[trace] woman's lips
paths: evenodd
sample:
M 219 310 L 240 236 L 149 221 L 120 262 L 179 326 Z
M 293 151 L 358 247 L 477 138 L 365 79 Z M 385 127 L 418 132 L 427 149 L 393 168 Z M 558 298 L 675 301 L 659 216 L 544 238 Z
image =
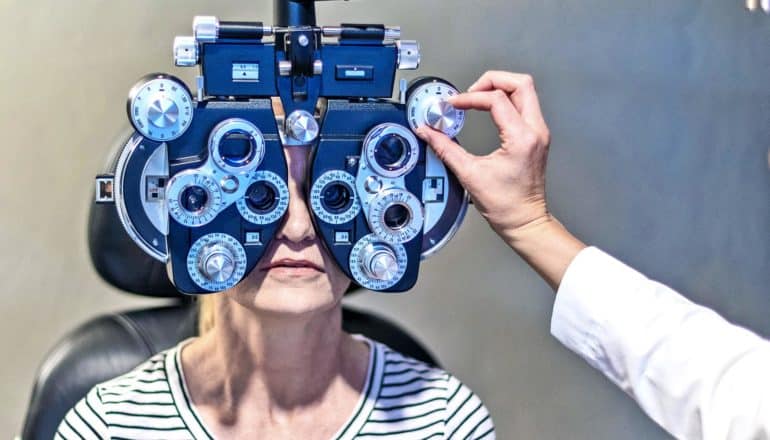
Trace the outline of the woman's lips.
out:
M 292 273 L 302 273 L 325 272 L 322 267 L 308 260 L 284 259 L 271 262 L 266 266 L 260 269 L 264 271 L 277 270 Z

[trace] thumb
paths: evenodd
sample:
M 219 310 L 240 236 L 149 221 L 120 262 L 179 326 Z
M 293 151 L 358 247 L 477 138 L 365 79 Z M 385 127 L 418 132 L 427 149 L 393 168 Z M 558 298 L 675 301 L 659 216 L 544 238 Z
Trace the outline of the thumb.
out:
M 477 157 L 470 153 L 443 133 L 428 127 L 424 126 L 416 130 L 417 135 L 426 142 L 432 148 L 436 155 L 457 177 L 464 187 L 466 183 L 468 166 Z

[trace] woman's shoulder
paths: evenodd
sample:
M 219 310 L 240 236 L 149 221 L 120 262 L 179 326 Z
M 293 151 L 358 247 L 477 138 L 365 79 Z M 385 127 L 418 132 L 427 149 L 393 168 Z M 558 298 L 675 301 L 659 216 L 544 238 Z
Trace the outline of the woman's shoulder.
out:
M 385 432 L 424 433 L 427 437 L 439 432 L 446 438 L 456 438 L 489 439 L 494 438 L 494 427 L 490 414 L 478 395 L 454 375 L 436 366 L 431 365 L 401 353 L 383 344 L 375 343 L 377 352 L 381 355 L 381 361 L 376 362 L 381 370 L 379 386 L 369 422 L 360 433 L 377 435 Z
M 99 396 L 102 397 L 104 404 L 114 400 L 111 396 L 127 398 L 141 394 L 156 394 L 160 391 L 168 391 L 168 379 L 166 369 L 166 357 L 173 354 L 174 348 L 157 353 L 126 373 L 95 385 L 94 389 Z
M 59 426 L 57 438 L 79 438 L 83 434 L 97 434 L 101 438 L 108 438 L 118 427 L 128 437 L 147 428 L 155 423 L 163 422 L 164 428 L 180 428 L 184 426 L 178 418 L 178 412 L 175 407 L 169 380 L 168 368 L 173 368 L 173 358 L 177 346 L 154 355 L 130 371 L 124 374 L 96 385 L 67 414 Z

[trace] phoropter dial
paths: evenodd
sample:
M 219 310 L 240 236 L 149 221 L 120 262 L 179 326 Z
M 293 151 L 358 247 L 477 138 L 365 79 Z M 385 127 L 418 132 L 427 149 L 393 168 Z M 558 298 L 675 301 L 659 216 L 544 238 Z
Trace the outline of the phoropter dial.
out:
M 361 207 L 355 189 L 355 177 L 343 170 L 331 170 L 321 175 L 314 183 L 310 191 L 311 206 L 317 217 L 328 224 L 343 224 L 352 220 L 359 214 Z
M 186 170 L 175 175 L 168 182 L 167 196 L 168 210 L 171 217 L 181 224 L 188 227 L 198 227 L 206 225 L 214 219 L 220 210 L 223 202 L 222 192 L 219 184 L 211 177 L 193 170 Z
M 254 224 L 262 225 L 271 224 L 279 220 L 285 213 L 288 207 L 289 201 L 289 190 L 287 184 L 275 173 L 265 170 L 261 170 L 256 172 L 249 187 L 246 191 L 245 196 L 237 201 L 237 208 L 243 218 Z
M 199 238 L 190 249 L 187 259 L 187 269 L 191 278 L 198 286 L 207 291 L 214 292 L 222 291 L 233 287 L 243 278 L 247 264 L 247 259 L 245 251 L 241 244 L 233 237 L 224 233 L 211 233 Z
M 155 141 L 170 141 L 182 136 L 189 127 L 193 118 L 193 101 L 190 91 L 182 81 L 171 75 L 158 73 L 145 76 L 129 91 L 127 107 L 129 118 L 135 129 L 145 137 Z
M 407 254 L 403 245 L 383 242 L 373 234 L 368 234 L 358 241 L 351 251 L 349 259 L 349 266 L 353 277 L 361 286 L 370 290 L 385 290 L 397 284 L 403 277 L 407 267 Z
M 465 117 L 465 112 L 452 106 L 446 99 L 459 93 L 455 87 L 443 80 L 429 77 L 420 79 L 414 82 L 407 91 L 407 118 L 412 129 L 427 125 L 442 132 L 451 138 L 455 138 L 463 128 Z
M 405 243 L 410 241 L 422 231 L 424 222 L 423 206 L 419 199 L 411 193 L 402 189 L 393 188 L 379 192 L 370 203 L 368 220 L 370 228 L 381 240 L 390 243 Z

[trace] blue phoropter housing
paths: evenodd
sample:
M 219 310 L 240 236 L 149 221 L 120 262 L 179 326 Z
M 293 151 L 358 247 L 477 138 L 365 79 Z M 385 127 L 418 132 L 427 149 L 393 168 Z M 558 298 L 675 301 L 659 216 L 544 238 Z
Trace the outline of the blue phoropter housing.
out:
M 170 279 L 181 292 L 192 294 L 218 292 L 236 285 L 255 268 L 280 225 L 288 205 L 287 170 L 283 151 L 284 147 L 311 148 L 307 198 L 316 229 L 329 253 L 349 277 L 368 289 L 392 293 L 408 290 L 416 283 L 420 261 L 443 247 L 458 229 L 468 205 L 468 197 L 455 178 L 412 131 L 426 124 L 454 138 L 463 126 L 464 114 L 445 101 L 458 91 L 447 82 L 430 76 L 407 83 L 402 79 L 393 99 L 397 70 L 415 70 L 419 65 L 421 51 L 417 42 L 401 40 L 399 27 L 351 24 L 328 27 L 316 27 L 313 1 L 277 1 L 276 27 L 257 22 L 226 22 L 213 17 L 195 17 L 192 36 L 175 38 L 174 59 L 177 66 L 199 66 L 194 93 L 178 78 L 161 73 L 145 76 L 130 90 L 127 111 L 134 130 L 123 148 L 113 174 L 97 176 L 97 203 L 114 203 L 124 228 L 135 243 L 151 256 L 168 264 Z

